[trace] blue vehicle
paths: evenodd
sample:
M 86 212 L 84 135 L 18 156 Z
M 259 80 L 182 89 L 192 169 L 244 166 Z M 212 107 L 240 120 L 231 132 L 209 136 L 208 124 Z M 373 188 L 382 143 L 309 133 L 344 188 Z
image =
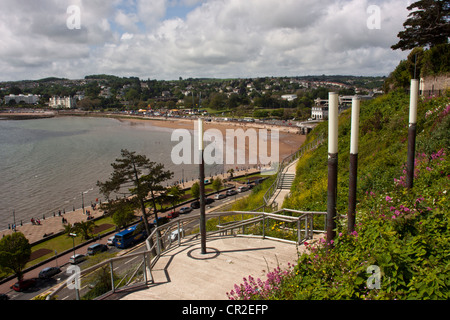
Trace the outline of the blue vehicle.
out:
M 116 234 L 114 239 L 114 243 L 117 248 L 119 248 L 123 249 L 133 245 L 138 242 L 142 241 L 147 237 L 147 233 L 144 228 L 142 224 L 137 224 L 137 225 L 130 227 L 125 230 L 121 232 Z

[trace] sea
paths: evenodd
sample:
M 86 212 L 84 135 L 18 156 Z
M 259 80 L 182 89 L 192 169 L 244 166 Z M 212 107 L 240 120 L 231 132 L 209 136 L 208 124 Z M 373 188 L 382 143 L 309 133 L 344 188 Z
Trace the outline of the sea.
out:
M 25 120 L 0 120 L 0 230 L 6 229 L 15 222 L 29 223 L 31 218 L 40 219 L 52 216 L 59 211 L 66 212 L 81 208 L 83 203 L 86 208 L 96 201 L 104 201 L 105 197 L 98 192 L 97 181 L 105 181 L 109 179 L 113 170 L 111 165 L 116 159 L 121 157 L 121 150 L 125 149 L 147 156 L 151 161 L 164 164 L 166 170 L 174 171 L 174 177 L 165 184 L 169 185 L 198 179 L 198 165 L 175 165 L 171 160 L 171 152 L 176 142 L 171 141 L 172 129 L 155 126 L 148 123 L 97 117 L 54 117 L 56 118 Z M 205 166 L 205 176 L 221 174 L 224 170 L 222 165 Z

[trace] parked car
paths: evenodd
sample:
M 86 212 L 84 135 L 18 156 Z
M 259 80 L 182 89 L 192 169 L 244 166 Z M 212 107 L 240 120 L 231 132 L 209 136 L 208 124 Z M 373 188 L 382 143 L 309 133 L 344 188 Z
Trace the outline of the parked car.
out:
M 114 244 L 115 239 L 115 235 L 110 237 L 109 237 L 107 241 L 107 245 L 110 246 L 115 246 L 115 242 Z
M 16 282 L 15 284 L 11 286 L 11 290 L 12 289 L 18 292 L 26 290 L 29 288 L 33 287 L 36 283 L 36 280 L 34 279 L 26 279 L 28 280 L 24 280 Z
M 198 200 L 193 202 L 192 202 L 190 206 L 192 207 L 190 208 L 196 209 L 200 208 L 200 201 Z M 207 205 L 213 203 L 215 200 L 211 198 L 206 198 L 205 200 L 205 204 Z
M 196 209 L 200 208 L 200 201 L 196 200 L 198 201 L 194 201 L 190 204 L 191 208 Z
M 231 190 L 227 190 L 226 193 L 227 196 L 230 196 L 234 195 L 238 193 L 236 189 L 229 189 Z
M 172 242 L 178 240 L 178 235 L 180 234 L 182 237 L 184 233 L 184 230 L 181 228 L 182 229 L 178 230 L 179 229 L 172 231 L 168 237 L 169 237 L 169 238 Z
M 214 199 L 217 200 L 221 199 L 226 198 L 226 195 L 222 193 L 220 194 L 215 194 Z
M 39 276 L 40 279 L 48 279 L 57 274 L 61 272 L 61 269 L 58 267 L 47 267 L 40 271 Z
M 247 191 L 250 189 L 248 186 L 239 186 L 237 190 L 239 193 Z
M 166 218 L 173 219 L 179 216 L 180 213 L 177 211 L 175 211 L 170 213 L 166 216 L 168 217 Z
M 87 259 L 87 257 L 85 255 L 81 254 L 75 254 L 75 255 L 70 257 L 69 262 L 69 263 L 73 264 L 77 264 L 82 262 L 83 261 Z
M 192 208 L 190 207 L 183 207 L 179 210 L 180 214 L 186 214 L 192 211 Z
M 96 244 L 89 246 L 87 251 L 87 255 L 94 255 L 98 253 L 107 251 L 108 249 L 107 245 L 103 244 Z

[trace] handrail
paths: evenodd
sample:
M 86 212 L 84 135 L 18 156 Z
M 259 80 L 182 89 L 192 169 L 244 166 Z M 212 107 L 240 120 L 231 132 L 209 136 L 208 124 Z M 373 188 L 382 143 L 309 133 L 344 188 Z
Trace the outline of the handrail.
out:
M 282 209 L 272 213 L 264 212 L 242 211 L 214 212 L 206 215 L 207 220 L 226 216 L 237 215 L 241 215 L 242 219 L 229 224 L 218 230 L 207 232 L 207 237 L 211 237 L 217 234 L 222 234 L 230 230 L 243 228 L 248 225 L 261 223 L 265 226 L 266 220 L 270 219 L 297 224 L 297 241 L 287 240 L 269 237 L 265 236 L 265 227 L 262 228 L 262 239 L 266 238 L 293 243 L 300 244 L 307 240 L 312 238 L 314 232 L 319 232 L 324 233 L 326 229 L 322 230 L 314 230 L 312 220 L 314 215 L 326 215 L 326 212 L 303 211 L 288 209 Z M 147 249 L 144 252 L 128 254 L 118 257 L 111 258 L 81 271 L 80 276 L 90 273 L 99 268 L 108 264 L 112 266 L 113 262 L 141 256 L 143 259 L 135 273 L 143 264 L 152 279 L 151 271 L 154 266 L 163 252 L 166 252 L 181 245 L 181 237 L 185 238 L 183 224 L 189 222 L 199 220 L 199 214 L 192 216 L 180 217 L 169 222 L 161 226 L 155 227 L 145 241 Z M 170 231 L 178 231 L 177 242 L 173 248 L 171 238 L 164 251 L 161 247 L 161 243 Z M 64 283 L 54 291 L 48 295 L 46 299 L 49 300 L 65 287 L 68 283 Z M 297 214 L 299 216 L 283 215 L 279 213 L 286 212 Z M 248 219 L 244 219 L 244 215 L 252 215 L 255 217 Z M 150 240 L 156 237 L 156 241 L 150 246 Z M 145 283 L 148 283 L 148 275 L 144 275 Z M 111 292 L 115 292 L 116 288 L 113 283 Z M 200 233 L 196 233 L 191 239 L 198 237 Z M 152 256 L 152 251 L 156 248 L 156 255 Z M 116 285 L 118 286 L 124 279 L 123 279 Z M 303 221 L 304 227 L 300 227 Z M 131 280 L 126 283 L 128 285 Z M 146 262 L 147 258 L 149 263 Z

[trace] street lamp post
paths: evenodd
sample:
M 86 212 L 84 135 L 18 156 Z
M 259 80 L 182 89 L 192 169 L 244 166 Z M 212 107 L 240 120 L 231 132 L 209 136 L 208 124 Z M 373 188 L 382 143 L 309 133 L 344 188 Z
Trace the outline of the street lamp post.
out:
M 329 247 L 333 247 L 333 243 L 336 232 L 336 220 L 337 188 L 337 179 L 338 157 L 338 95 L 334 92 L 329 92 L 329 105 L 328 128 L 328 176 L 327 199 L 327 242 Z
M 82 199 L 82 206 L 83 214 L 85 214 L 84 203 L 84 192 L 81 193 Z
M 75 249 L 74 240 L 76 236 L 77 238 L 77 234 L 73 233 L 69 233 L 69 236 L 72 237 L 73 241 L 73 255 L 75 259 Z
M 349 180 L 349 193 L 348 216 L 348 232 L 350 233 L 354 231 L 355 226 L 356 204 L 357 178 L 358 151 L 359 131 L 360 97 L 355 96 L 352 101 L 351 135 L 350 159 Z
M 406 185 L 407 189 L 411 189 L 413 186 L 414 174 L 415 152 L 416 135 L 417 127 L 417 111 L 419 88 L 419 82 L 416 78 L 411 80 L 410 97 L 410 108 L 409 119 L 408 138 L 407 161 L 407 166 Z
M 203 150 L 204 146 L 203 139 L 203 122 L 201 118 L 198 119 L 199 151 L 199 165 L 200 199 L 200 224 L 201 246 L 201 254 L 206 254 L 206 227 L 205 206 L 205 188 L 204 184 L 205 176 L 204 167 Z

